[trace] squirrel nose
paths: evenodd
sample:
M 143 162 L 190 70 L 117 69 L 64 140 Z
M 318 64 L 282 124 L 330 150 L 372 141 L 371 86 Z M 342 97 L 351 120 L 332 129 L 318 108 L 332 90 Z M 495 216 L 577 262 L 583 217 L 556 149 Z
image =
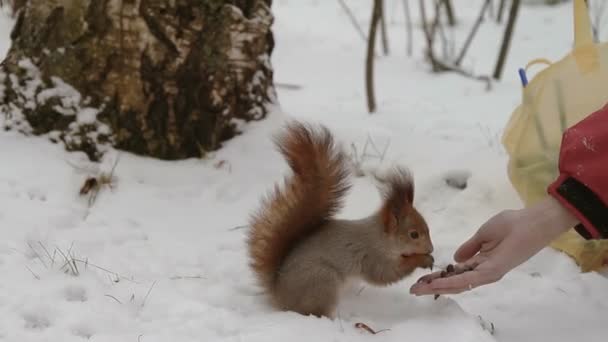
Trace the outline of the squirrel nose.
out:
M 427 249 L 427 254 L 431 254 L 434 250 L 434 248 L 432 244 L 429 244 L 428 248 Z

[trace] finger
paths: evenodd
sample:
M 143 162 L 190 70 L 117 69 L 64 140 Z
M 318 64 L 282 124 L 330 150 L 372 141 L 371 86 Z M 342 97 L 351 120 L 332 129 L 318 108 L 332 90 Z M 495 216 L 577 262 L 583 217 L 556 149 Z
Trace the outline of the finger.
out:
M 429 283 L 415 283 L 410 289 L 410 293 L 417 295 L 444 294 L 455 294 L 471 290 L 476 287 L 486 284 L 490 282 L 484 274 L 474 270 L 444 278 L 438 278 Z
M 468 240 L 463 243 L 457 250 L 454 255 L 454 260 L 460 263 L 465 261 L 471 258 L 478 253 L 482 246 L 482 240 L 479 234 L 476 233 Z
M 436 271 L 438 272 L 431 273 L 423 276 L 418 279 L 417 282 L 429 283 L 435 279 L 440 277 L 443 271 Z
M 476 280 L 471 278 L 470 271 L 465 277 L 465 274 L 453 276 L 449 278 L 443 278 L 434 280 L 432 283 L 415 283 L 410 289 L 410 293 L 418 296 L 423 295 L 448 294 L 455 294 L 470 290 L 476 287 Z

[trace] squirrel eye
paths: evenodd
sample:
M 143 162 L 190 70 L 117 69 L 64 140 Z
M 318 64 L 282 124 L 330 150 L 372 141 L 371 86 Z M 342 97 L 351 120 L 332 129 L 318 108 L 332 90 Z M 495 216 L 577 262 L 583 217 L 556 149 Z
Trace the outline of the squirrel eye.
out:
M 411 231 L 409 234 L 412 239 L 418 239 L 419 237 L 419 233 L 416 231 Z

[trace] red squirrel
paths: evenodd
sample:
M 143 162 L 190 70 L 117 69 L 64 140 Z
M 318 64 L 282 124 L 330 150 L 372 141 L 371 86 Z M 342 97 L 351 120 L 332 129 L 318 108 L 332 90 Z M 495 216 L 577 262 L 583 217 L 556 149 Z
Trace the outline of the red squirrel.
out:
M 344 153 L 334 142 L 333 136 L 324 125 L 316 127 L 296 121 L 287 124 L 284 134 L 273 139 L 294 174 L 286 178 L 283 189 L 277 184 L 272 192 L 262 200 L 261 207 L 251 217 L 247 244 L 252 270 L 275 308 L 284 311 L 291 311 L 306 315 L 323 316 L 333 318 L 338 301 L 340 291 L 347 280 L 357 278 L 376 286 L 384 286 L 397 282 L 413 272 L 417 268 L 431 268 L 434 261 L 432 256 L 433 246 L 426 221 L 413 205 L 414 195 L 413 179 L 409 171 L 401 167 L 394 168 L 386 179 L 382 205 L 376 212 L 364 218 L 353 220 L 335 219 L 335 215 L 342 207 L 344 198 L 351 187 L 348 162 Z

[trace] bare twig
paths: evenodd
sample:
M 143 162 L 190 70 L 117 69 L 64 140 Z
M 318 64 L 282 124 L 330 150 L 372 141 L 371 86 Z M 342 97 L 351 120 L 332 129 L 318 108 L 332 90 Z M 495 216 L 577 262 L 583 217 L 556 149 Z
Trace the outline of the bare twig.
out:
M 455 62 L 456 67 L 460 65 L 466 54 L 470 45 L 480 26 L 484 18 L 485 13 L 488 7 L 492 0 L 486 0 L 483 4 L 477 19 L 472 28 L 462 48 L 458 57 Z
M 485 75 L 475 75 L 460 68 L 456 66 L 452 66 L 441 61 L 437 60 L 435 62 L 437 66 L 441 71 L 446 72 L 454 72 L 462 76 L 476 80 L 482 81 L 486 83 L 486 89 L 489 90 L 492 88 L 492 84 L 490 76 Z
M 358 290 L 357 295 L 358 296 L 360 296 L 363 291 L 365 290 L 365 286 L 363 286 Z
M 456 25 L 456 21 L 453 6 L 451 0 L 441 0 L 443 4 L 446 11 L 446 15 L 448 20 L 448 25 L 452 27 Z
M 344 0 L 338 0 L 342 8 L 348 17 L 351 23 L 358 33 L 361 38 L 364 42 L 368 40 L 364 32 L 356 18 L 351 10 L 345 2 Z
M 407 38 L 407 54 L 408 56 L 412 56 L 413 50 L 413 32 L 411 16 L 409 5 L 409 0 L 403 0 L 404 14 L 406 26 Z
M 500 0 L 499 7 L 497 15 L 497 23 L 501 23 L 502 22 L 502 18 L 504 13 L 504 9 L 506 4 L 506 0 Z
M 359 322 L 355 324 L 355 327 L 366 331 L 373 335 L 386 331 L 390 331 L 390 329 L 384 329 L 376 331 L 369 327 L 367 324 Z
M 368 109 L 369 113 L 374 113 L 376 110 L 376 103 L 374 89 L 374 60 L 375 44 L 377 32 L 377 28 L 381 14 L 381 0 L 374 0 L 372 12 L 372 16 L 369 30 L 366 63 L 366 86 Z
M 118 155 L 109 173 L 102 172 L 95 176 L 90 176 L 86 178 L 84 183 L 81 187 L 79 192 L 80 196 L 89 195 L 87 203 L 89 208 L 91 208 L 95 201 L 100 191 L 103 186 L 107 186 L 111 189 L 113 189 L 114 173 L 120 159 L 120 155 Z
M 466 77 L 486 82 L 486 86 L 488 90 L 491 89 L 490 77 L 486 76 L 478 76 L 464 70 L 457 64 L 444 61 L 437 58 L 434 52 L 434 44 L 435 34 L 442 29 L 440 17 L 440 7 L 443 2 L 439 1 L 435 1 L 435 17 L 429 28 L 424 0 L 420 0 L 420 5 L 421 17 L 423 24 L 423 29 L 427 44 L 426 56 L 431 64 L 433 72 L 453 72 Z M 468 47 L 469 41 L 462 50 L 459 58 L 464 56 Z M 478 28 L 474 27 L 469 36 L 469 40 L 471 40 Z M 487 6 L 487 0 L 482 9 L 482 15 L 485 11 Z
M 385 4 L 385 0 L 380 0 L 380 6 L 381 6 L 380 10 L 381 38 L 383 50 L 384 55 L 389 55 L 389 46 L 386 22 Z
M 490 0 L 489 6 L 488 8 L 488 12 L 490 17 L 495 17 L 495 13 L 494 0 Z
M 507 24 L 503 38 L 499 55 L 493 75 L 496 80 L 500 79 L 506 59 L 510 45 L 512 35 L 519 9 L 520 5 L 520 0 L 512 0 Z

